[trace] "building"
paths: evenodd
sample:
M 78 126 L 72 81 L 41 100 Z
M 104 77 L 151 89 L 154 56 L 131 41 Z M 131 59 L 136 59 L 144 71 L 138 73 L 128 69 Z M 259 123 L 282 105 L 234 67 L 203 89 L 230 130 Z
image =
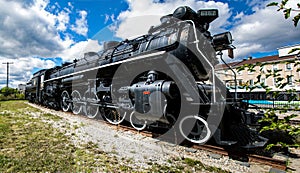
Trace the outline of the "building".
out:
M 250 57 L 241 61 L 229 63 L 227 67 L 224 63 L 216 67 L 216 72 L 219 77 L 223 80 L 227 87 L 235 88 L 234 74 L 236 74 L 236 79 L 238 88 L 241 88 L 241 86 L 253 86 L 264 85 L 276 90 L 279 83 L 288 83 L 284 88 L 285 89 L 295 88 L 300 90 L 300 83 L 298 82 L 300 78 L 300 71 L 296 69 L 300 69 L 299 53 L 297 51 L 292 54 L 288 54 L 289 50 L 296 48 L 300 48 L 300 45 L 291 46 L 283 47 L 278 49 L 278 55 L 269 56 L 255 59 Z M 275 77 L 267 75 L 271 73 L 279 74 Z M 242 66 L 248 66 L 244 69 L 241 69 Z
M 25 94 L 25 90 L 26 86 L 25 84 L 19 84 L 18 87 L 18 91 L 21 93 Z

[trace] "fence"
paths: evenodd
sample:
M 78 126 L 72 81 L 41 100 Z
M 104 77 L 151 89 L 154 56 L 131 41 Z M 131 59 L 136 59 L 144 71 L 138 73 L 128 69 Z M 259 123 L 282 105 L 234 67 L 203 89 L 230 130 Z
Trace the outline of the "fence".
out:
M 292 110 L 296 110 L 300 111 L 300 101 L 281 101 L 277 100 L 273 99 L 275 100 L 242 100 L 245 102 L 249 103 L 250 105 L 254 105 L 256 107 L 268 109 L 283 109 Z

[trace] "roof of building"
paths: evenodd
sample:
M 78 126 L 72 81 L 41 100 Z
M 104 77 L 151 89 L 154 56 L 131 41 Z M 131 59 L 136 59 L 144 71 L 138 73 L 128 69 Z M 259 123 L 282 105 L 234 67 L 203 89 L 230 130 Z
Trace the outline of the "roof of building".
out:
M 241 66 L 245 64 L 254 64 L 259 62 L 263 63 L 264 62 L 273 62 L 286 60 L 298 58 L 294 55 L 287 56 L 281 57 L 278 56 L 280 55 L 271 55 L 273 56 L 268 56 L 260 58 L 255 58 L 243 59 L 245 60 L 229 63 L 228 64 L 229 66 L 233 68 Z M 227 64 L 219 64 L 216 66 L 216 70 L 217 69 L 229 68 L 225 65 Z
M 283 46 L 276 49 L 291 48 L 292 48 L 300 46 L 300 44 L 293 44 L 295 45 L 291 45 Z

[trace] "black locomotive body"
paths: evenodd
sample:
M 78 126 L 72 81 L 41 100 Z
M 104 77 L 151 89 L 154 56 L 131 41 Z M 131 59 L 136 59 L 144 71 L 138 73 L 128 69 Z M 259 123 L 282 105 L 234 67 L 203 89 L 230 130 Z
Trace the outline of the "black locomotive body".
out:
M 196 12 L 187 6 L 177 8 L 174 13 L 162 17 L 160 25 L 151 27 L 147 34 L 134 39 L 120 42 L 113 41 L 104 43 L 104 49 L 99 52 L 87 52 L 82 59 L 56 67 L 36 72 L 27 84 L 26 91 L 26 97 L 29 101 L 65 111 L 71 111 L 75 114 L 83 114 L 93 119 L 99 114 L 112 124 L 118 124 L 126 120 L 137 130 L 142 130 L 147 127 L 164 127 L 170 129 L 175 126 L 173 133 L 178 130 L 183 138 L 196 143 L 203 143 L 212 137 L 218 144 L 225 145 L 237 144 L 246 147 L 262 147 L 267 141 L 256 133 L 248 125 L 257 125 L 257 119 L 261 116 L 247 111 L 247 105 L 232 97 L 214 73 L 214 66 L 218 63 L 215 52 L 231 48 L 231 40 L 229 32 L 212 37 L 208 30 L 209 23 L 218 17 L 218 10 L 208 10 L 204 9 Z

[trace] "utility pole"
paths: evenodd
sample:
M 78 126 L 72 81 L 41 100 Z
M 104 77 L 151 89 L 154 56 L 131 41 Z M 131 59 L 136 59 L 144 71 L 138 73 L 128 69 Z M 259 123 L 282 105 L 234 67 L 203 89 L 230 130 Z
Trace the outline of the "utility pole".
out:
M 6 86 L 8 89 L 9 79 L 9 64 L 13 64 L 13 62 L 5 62 L 7 63 L 3 63 L 1 64 L 6 64 L 7 66 L 7 77 Z

